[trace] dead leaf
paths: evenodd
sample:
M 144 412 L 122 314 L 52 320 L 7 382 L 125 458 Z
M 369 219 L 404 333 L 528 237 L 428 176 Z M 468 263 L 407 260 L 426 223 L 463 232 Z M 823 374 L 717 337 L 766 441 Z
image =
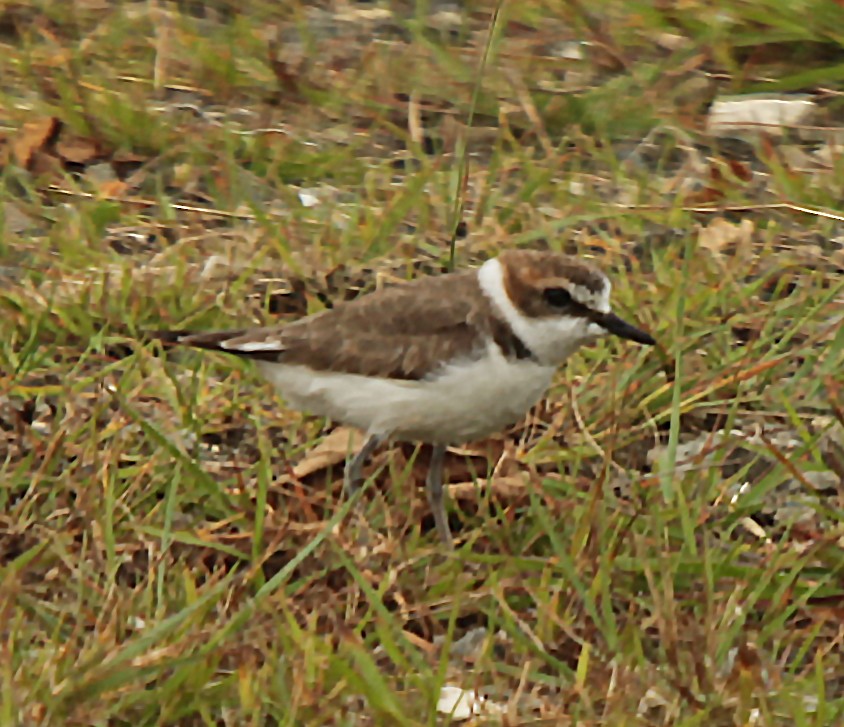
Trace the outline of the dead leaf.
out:
M 57 181 L 63 174 L 61 161 L 56 157 L 45 150 L 37 149 L 33 154 L 28 165 L 28 169 L 37 177 L 50 178 Z
M 736 257 L 743 257 L 749 252 L 755 227 L 753 221 L 747 217 L 738 224 L 733 224 L 722 218 L 716 218 L 707 226 L 700 229 L 698 235 L 698 246 L 703 248 L 720 257 L 726 252 L 728 248 L 733 248 Z
M 111 161 L 116 164 L 140 164 L 149 160 L 148 156 L 139 154 L 129 150 L 117 150 L 112 156 Z
M 338 427 L 325 437 L 322 442 L 311 450 L 293 469 L 294 476 L 298 479 L 302 479 L 333 466 L 344 463 L 350 454 L 359 450 L 363 445 L 365 437 L 362 433 L 355 429 L 344 427 Z
M 12 150 L 18 165 L 28 169 L 34 154 L 42 149 L 57 132 L 59 128 L 59 121 L 54 117 L 45 117 L 25 123 L 16 136 L 12 143 Z
M 64 160 L 72 163 L 81 164 L 85 164 L 96 158 L 99 154 L 99 148 L 96 142 L 90 139 L 70 134 L 67 135 L 63 134 L 56 143 L 56 153 Z
M 504 498 L 511 498 L 525 493 L 530 478 L 527 471 L 516 475 L 495 478 L 491 480 L 485 479 L 480 479 L 470 482 L 464 482 L 447 485 L 447 489 L 450 497 L 455 500 L 477 500 L 484 489 L 492 489 L 494 493 Z
M 102 196 L 112 198 L 121 196 L 125 193 L 129 186 L 127 183 L 118 179 L 112 179 L 104 182 L 98 186 L 99 191 Z

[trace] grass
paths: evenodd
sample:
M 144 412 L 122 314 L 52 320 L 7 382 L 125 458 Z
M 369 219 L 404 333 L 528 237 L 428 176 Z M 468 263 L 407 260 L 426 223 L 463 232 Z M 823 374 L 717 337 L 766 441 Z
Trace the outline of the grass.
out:
M 447 724 L 435 708 L 444 684 L 481 691 L 504 710 L 506 724 L 833 725 L 844 715 L 841 633 L 844 380 L 840 227 L 841 167 L 833 142 L 840 101 L 840 8 L 832 2 L 654 3 L 504 3 L 491 41 L 492 3 L 461 13 L 422 4 L 316 6 L 254 1 L 189 5 L 19 3 L 0 9 L 3 227 L 0 267 L 0 725 Z M 389 281 L 471 264 L 513 246 L 548 246 L 595 258 L 613 276 L 615 309 L 653 332 L 661 344 L 653 351 L 604 341 L 573 358 L 544 402 L 508 434 L 451 454 L 446 467 L 457 498 L 450 513 L 461 543 L 453 556 L 439 548 L 421 487 L 427 453 L 402 445 L 382 451 L 358 507 L 340 498 L 340 472 L 348 440 L 321 421 L 287 410 L 249 366 L 231 359 L 138 344 L 143 331 L 165 328 L 209 329 L 293 319 Z M 735 148 L 702 132 L 712 97 L 758 91 L 812 93 L 830 130 L 755 138 Z

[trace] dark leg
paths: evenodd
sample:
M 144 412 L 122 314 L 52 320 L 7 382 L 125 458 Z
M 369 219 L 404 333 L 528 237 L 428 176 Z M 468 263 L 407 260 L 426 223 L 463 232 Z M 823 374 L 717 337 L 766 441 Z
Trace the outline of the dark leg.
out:
M 430 464 L 426 482 L 426 494 L 434 519 L 437 532 L 442 542 L 450 548 L 453 548 L 453 538 L 448 524 L 443 497 L 443 465 L 446 448 L 444 445 L 433 445 Z
M 362 468 L 366 461 L 383 440 L 383 437 L 376 435 L 370 435 L 356 455 L 346 464 L 344 475 L 344 491 L 346 496 L 350 496 L 356 492 L 362 480 Z

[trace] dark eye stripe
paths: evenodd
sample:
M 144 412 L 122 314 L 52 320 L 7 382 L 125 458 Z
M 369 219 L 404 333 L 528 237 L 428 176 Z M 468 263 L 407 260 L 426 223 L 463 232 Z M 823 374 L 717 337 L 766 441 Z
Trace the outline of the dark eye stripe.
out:
M 546 289 L 542 292 L 546 302 L 550 305 L 556 308 L 562 308 L 569 307 L 573 302 L 572 296 L 566 288 L 558 287 L 551 287 Z

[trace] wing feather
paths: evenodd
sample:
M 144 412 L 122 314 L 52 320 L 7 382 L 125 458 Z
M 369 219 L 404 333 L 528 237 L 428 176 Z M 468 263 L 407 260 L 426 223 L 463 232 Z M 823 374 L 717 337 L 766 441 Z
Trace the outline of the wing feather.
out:
M 479 355 L 492 337 L 506 354 L 521 357 L 531 354 L 493 310 L 489 301 L 481 291 L 475 273 L 466 272 L 420 279 L 372 293 L 286 325 L 246 330 L 194 334 L 168 333 L 158 335 L 166 342 L 225 352 L 255 359 L 295 365 L 305 365 L 319 371 L 332 371 L 407 380 L 419 380 L 432 373 L 446 361 Z

